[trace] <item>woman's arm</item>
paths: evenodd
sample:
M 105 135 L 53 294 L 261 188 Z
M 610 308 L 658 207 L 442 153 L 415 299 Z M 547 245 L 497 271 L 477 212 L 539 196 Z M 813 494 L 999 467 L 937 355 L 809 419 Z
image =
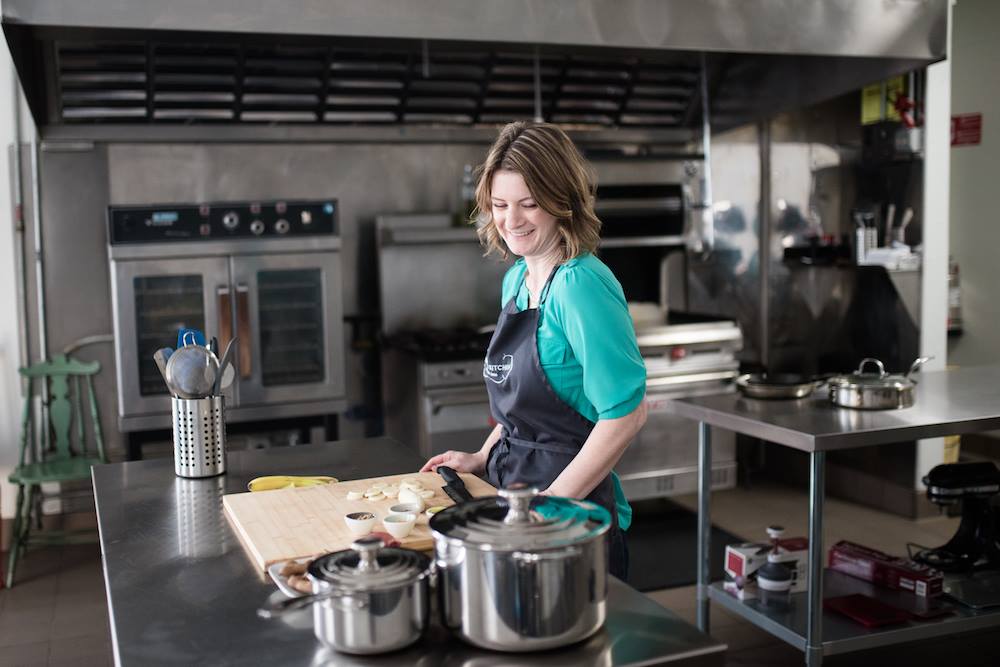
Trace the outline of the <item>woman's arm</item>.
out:
M 603 419 L 598 421 L 580 451 L 544 493 L 551 495 L 578 498 L 583 498 L 590 494 L 613 468 L 645 422 L 647 415 L 646 403 L 644 399 L 631 413 L 617 419 Z
M 460 472 L 466 472 L 478 474 L 485 471 L 490 450 L 501 437 L 502 426 L 498 423 L 487 437 L 479 452 L 472 453 L 455 451 L 448 451 L 433 457 L 425 463 L 419 472 L 436 471 L 437 465 L 446 465 Z

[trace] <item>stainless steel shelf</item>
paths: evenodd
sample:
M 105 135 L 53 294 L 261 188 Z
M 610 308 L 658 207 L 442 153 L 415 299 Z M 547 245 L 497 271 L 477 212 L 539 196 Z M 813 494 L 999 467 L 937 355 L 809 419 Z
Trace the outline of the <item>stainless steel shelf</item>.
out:
M 675 399 L 668 408 L 675 414 L 748 435 L 808 452 L 818 452 L 892 443 L 909 440 L 967 433 L 1000 428 L 1000 364 L 922 373 L 916 376 L 915 405 L 906 409 L 865 411 L 832 406 L 823 390 L 809 398 L 796 400 L 758 400 L 734 394 Z
M 980 630 L 1000 626 L 1000 607 L 990 610 L 976 611 L 957 604 L 950 605 L 953 614 L 938 618 L 876 628 L 867 628 L 838 613 L 826 611 L 823 615 L 823 652 L 825 656 Z M 713 583 L 708 591 L 710 599 L 798 649 L 804 651 L 806 646 L 807 608 L 805 592 L 793 594 L 788 611 L 762 606 L 758 600 L 741 601 L 724 591 L 721 583 Z M 873 597 L 891 605 L 903 607 L 918 603 L 920 599 L 909 593 L 878 588 L 869 583 L 832 570 L 826 570 L 824 578 L 824 598 L 860 593 Z

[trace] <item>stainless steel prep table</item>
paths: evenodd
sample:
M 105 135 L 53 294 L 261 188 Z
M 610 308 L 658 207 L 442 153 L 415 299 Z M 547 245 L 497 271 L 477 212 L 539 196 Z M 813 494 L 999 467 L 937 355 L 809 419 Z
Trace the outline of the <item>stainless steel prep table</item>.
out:
M 819 667 L 823 656 L 985 628 L 1000 625 L 1000 611 L 976 612 L 962 610 L 955 615 L 935 620 L 869 630 L 833 614 L 825 616 L 821 613 L 824 585 L 835 595 L 852 593 L 852 582 L 832 571 L 823 577 L 822 515 L 824 495 L 825 456 L 828 451 L 1000 428 L 1000 364 L 918 374 L 914 406 L 906 409 L 866 411 L 834 407 L 823 390 L 809 398 L 795 400 L 757 400 L 734 393 L 673 400 L 668 408 L 676 414 L 699 421 L 698 600 L 698 627 L 707 632 L 709 628 L 709 600 L 713 600 L 803 651 L 809 666 Z M 790 612 L 778 613 L 761 609 L 755 601 L 742 602 L 726 593 L 720 584 L 709 583 L 710 514 L 710 467 L 704 463 L 711 460 L 710 424 L 810 453 L 808 593 L 798 594 Z
M 411 449 L 390 438 L 336 441 L 329 444 L 229 453 L 226 476 L 192 481 L 174 477 L 172 459 L 95 466 L 93 476 L 115 660 L 118 665 L 194 664 L 229 665 L 262 664 L 298 665 L 547 665 L 721 665 L 726 647 L 618 580 L 611 579 L 607 627 L 586 642 L 568 649 L 535 654 L 499 654 L 470 647 L 434 624 L 424 640 L 409 649 L 380 657 L 359 658 L 329 652 L 313 637 L 311 613 L 307 610 L 276 620 L 258 619 L 254 610 L 270 596 L 280 596 L 271 582 L 264 580 L 247 557 L 222 512 L 221 495 L 244 490 L 249 479 L 266 474 L 329 474 L 345 480 L 415 471 L 423 462 Z

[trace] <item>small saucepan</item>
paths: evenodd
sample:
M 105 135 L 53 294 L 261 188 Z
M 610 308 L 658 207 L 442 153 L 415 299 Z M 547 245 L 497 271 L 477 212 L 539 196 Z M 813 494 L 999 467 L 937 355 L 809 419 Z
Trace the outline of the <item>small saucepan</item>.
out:
M 934 357 L 922 357 L 915 360 L 905 375 L 891 374 L 886 371 L 881 361 L 873 358 L 864 358 L 854 373 L 836 376 L 829 380 L 831 402 L 837 406 L 857 409 L 876 410 L 907 408 L 915 404 L 914 391 L 917 381 L 909 376 Z M 876 371 L 865 372 L 866 366 L 875 367 Z
M 825 377 L 820 377 L 789 373 L 752 373 L 739 376 L 735 382 L 738 389 L 746 396 L 759 399 L 782 400 L 805 398 L 826 381 Z
M 337 651 L 352 654 L 374 654 L 394 651 L 409 645 L 420 639 L 428 625 L 433 563 L 426 554 L 399 547 L 385 547 L 382 539 L 374 535 L 356 539 L 349 549 L 326 554 L 316 559 L 308 566 L 307 575 L 312 585 L 313 595 L 289 599 L 258 609 L 258 615 L 268 618 L 312 605 L 314 622 L 314 633 L 324 644 Z

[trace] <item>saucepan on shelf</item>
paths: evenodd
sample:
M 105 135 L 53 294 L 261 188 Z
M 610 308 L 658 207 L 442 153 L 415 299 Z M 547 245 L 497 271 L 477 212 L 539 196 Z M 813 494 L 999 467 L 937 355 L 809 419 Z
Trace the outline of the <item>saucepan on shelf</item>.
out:
M 934 357 L 921 357 L 916 359 L 904 375 L 891 374 L 886 371 L 882 362 L 873 358 L 866 358 L 862 360 L 857 370 L 853 373 L 832 377 L 828 382 L 830 390 L 830 400 L 835 405 L 848 408 L 874 410 L 895 409 L 911 407 L 915 401 L 914 393 L 917 381 L 911 377 L 921 366 Z

